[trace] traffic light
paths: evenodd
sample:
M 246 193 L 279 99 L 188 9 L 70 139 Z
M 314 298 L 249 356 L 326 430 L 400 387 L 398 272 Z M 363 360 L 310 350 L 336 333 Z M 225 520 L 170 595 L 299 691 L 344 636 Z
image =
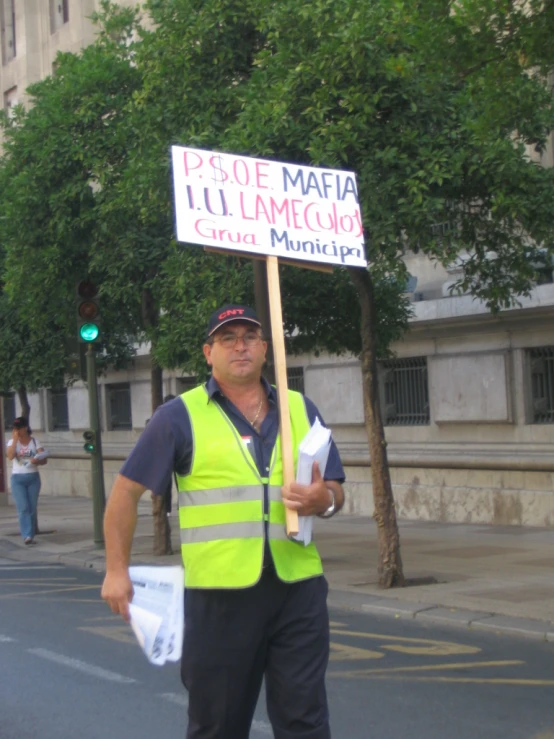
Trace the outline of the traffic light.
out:
M 84 451 L 91 454 L 95 454 L 97 451 L 97 443 L 96 432 L 90 429 L 88 429 L 83 433 L 83 437 L 85 441 L 84 446 Z
M 87 380 L 87 371 L 86 360 L 87 344 L 78 341 L 76 337 L 64 341 L 65 359 L 65 373 L 73 378 L 80 377 L 85 383 Z
M 82 343 L 92 343 L 100 340 L 100 308 L 97 296 L 98 291 L 96 286 L 90 280 L 80 281 L 77 287 L 78 317 L 78 341 Z

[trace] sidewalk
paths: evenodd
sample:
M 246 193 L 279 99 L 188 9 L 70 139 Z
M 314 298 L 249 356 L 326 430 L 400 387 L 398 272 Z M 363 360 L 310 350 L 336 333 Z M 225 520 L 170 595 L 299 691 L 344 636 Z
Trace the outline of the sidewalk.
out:
M 554 531 L 548 529 L 400 521 L 401 550 L 408 587 L 384 591 L 377 587 L 377 550 L 376 527 L 372 519 L 339 515 L 327 521 L 316 520 L 315 533 L 330 588 L 329 601 L 331 605 L 400 618 L 414 618 L 423 621 L 486 629 L 554 641 Z M 39 525 L 41 532 L 34 547 L 25 546 L 19 536 L 16 511 L 13 505 L 0 507 L 0 563 L 23 562 L 63 563 L 67 565 L 89 567 L 103 572 L 105 565 L 104 551 L 95 547 L 93 540 L 93 508 L 91 499 L 42 496 L 39 502 Z M 174 555 L 159 557 L 152 556 L 153 528 L 150 499 L 145 496 L 139 506 L 139 516 L 132 552 L 133 564 L 180 564 L 178 521 L 174 511 L 171 520 Z

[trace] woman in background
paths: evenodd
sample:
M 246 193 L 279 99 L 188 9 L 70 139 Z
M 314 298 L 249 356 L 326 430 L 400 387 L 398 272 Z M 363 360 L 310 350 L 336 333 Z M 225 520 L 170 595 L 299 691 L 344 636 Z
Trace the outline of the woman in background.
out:
M 18 514 L 20 531 L 26 545 L 34 544 L 34 523 L 41 483 L 38 467 L 47 463 L 46 453 L 38 441 L 33 436 L 26 417 L 19 417 L 14 420 L 13 425 L 12 439 L 7 443 L 7 457 L 12 463 L 11 488 L 12 495 L 15 501 Z

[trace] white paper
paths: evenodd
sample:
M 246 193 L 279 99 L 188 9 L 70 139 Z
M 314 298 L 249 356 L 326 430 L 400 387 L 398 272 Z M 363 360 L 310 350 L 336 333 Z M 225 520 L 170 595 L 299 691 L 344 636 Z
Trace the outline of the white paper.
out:
M 184 572 L 181 566 L 156 567 L 152 566 L 135 566 L 128 569 L 134 592 L 133 600 L 130 605 L 131 626 L 143 651 L 152 664 L 162 665 L 167 661 L 176 661 L 180 659 L 182 651 L 184 620 Z
M 323 426 L 317 417 L 314 423 L 307 434 L 301 442 L 299 448 L 296 482 L 305 485 L 312 484 L 313 464 L 317 460 L 322 477 L 325 472 L 331 444 L 331 431 Z M 291 538 L 302 543 L 306 546 L 312 541 L 313 516 L 299 516 L 299 533 Z

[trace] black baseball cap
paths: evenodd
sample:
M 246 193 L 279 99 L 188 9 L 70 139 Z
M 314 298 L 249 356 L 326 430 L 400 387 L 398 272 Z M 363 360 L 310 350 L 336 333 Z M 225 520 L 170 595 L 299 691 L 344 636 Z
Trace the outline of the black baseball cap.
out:
M 13 423 L 13 427 L 14 429 L 18 429 L 27 428 L 29 424 L 28 425 L 28 421 L 26 417 L 21 416 L 14 419 Z
M 233 304 L 227 304 L 214 311 L 210 317 L 207 329 L 207 337 L 209 338 L 217 330 L 222 326 L 235 321 L 241 321 L 251 323 L 261 328 L 261 323 L 254 309 L 245 305 Z

